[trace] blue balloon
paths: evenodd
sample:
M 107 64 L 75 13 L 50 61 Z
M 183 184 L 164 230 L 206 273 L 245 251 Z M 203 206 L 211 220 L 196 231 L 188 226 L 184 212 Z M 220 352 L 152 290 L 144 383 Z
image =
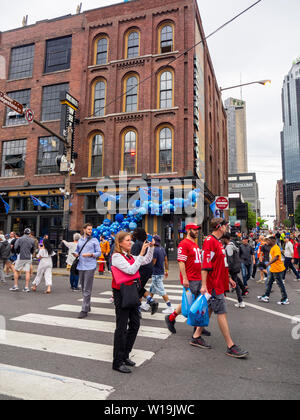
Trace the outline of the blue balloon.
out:
M 106 226 L 110 226 L 112 222 L 110 221 L 112 220 L 106 219 L 103 221 L 103 225 Z
M 129 225 L 129 229 L 131 230 L 135 230 L 137 227 L 137 223 L 133 222 L 132 221 Z
M 121 223 L 122 223 L 124 219 L 124 215 L 122 214 L 117 214 L 115 217 L 116 222 Z

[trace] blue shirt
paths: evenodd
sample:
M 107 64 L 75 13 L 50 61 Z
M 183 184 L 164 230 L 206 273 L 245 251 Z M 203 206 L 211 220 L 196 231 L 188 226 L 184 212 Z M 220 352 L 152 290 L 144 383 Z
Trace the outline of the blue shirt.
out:
M 153 267 L 153 275 L 164 275 L 164 268 L 166 253 L 165 249 L 162 247 L 156 247 L 155 245 L 154 250 L 153 260 L 154 259 L 156 259 L 156 263 Z
M 96 238 L 93 238 L 89 240 L 89 241 L 85 246 L 79 258 L 79 262 L 77 268 L 79 270 L 95 270 L 97 266 L 97 260 L 101 255 L 100 243 L 99 242 Z M 86 242 L 88 238 L 81 238 L 78 242 L 77 247 L 75 253 L 78 254 Z M 93 257 L 85 257 L 81 256 L 84 254 L 93 254 Z

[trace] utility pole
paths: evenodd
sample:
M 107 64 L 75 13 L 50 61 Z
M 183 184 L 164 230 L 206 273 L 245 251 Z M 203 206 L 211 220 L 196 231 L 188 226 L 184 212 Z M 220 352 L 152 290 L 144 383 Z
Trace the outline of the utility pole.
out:
M 64 199 L 63 225 L 63 230 L 67 233 L 69 227 L 70 217 L 70 207 L 71 185 L 71 169 L 68 164 L 68 171 L 65 176 Z M 67 136 L 66 155 L 66 159 L 69 165 L 70 162 L 71 164 L 72 158 L 72 144 L 73 130 L 72 126 L 69 126 L 67 130 Z

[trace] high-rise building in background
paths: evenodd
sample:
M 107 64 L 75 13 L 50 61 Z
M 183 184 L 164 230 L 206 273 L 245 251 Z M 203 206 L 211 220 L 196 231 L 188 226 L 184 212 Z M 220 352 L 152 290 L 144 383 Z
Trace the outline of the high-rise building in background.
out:
M 288 216 L 293 220 L 297 199 L 300 195 L 300 56 L 294 63 L 289 73 L 284 79 L 282 93 L 282 100 L 283 120 L 284 126 L 281 135 L 282 162 L 283 172 L 283 178 L 285 193 L 285 202 L 287 206 Z
M 228 98 L 225 102 L 225 107 L 227 111 L 228 123 L 228 168 L 229 174 L 248 173 L 247 141 L 246 116 L 246 102 L 242 100 L 232 98 Z
M 279 180 L 277 181 L 276 190 L 276 198 L 275 202 L 276 206 L 276 226 L 279 227 L 283 227 L 284 220 L 287 218 L 287 209 L 285 204 L 284 203 L 284 187 L 283 180 Z

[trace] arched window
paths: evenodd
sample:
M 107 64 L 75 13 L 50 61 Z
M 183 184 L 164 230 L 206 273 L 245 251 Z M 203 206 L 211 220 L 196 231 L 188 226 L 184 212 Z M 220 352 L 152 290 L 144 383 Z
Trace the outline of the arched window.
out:
M 174 133 L 172 128 L 168 126 L 162 126 L 158 131 L 158 173 L 173 172 L 173 141 Z
M 137 155 L 137 132 L 134 130 L 130 129 L 130 130 L 125 131 L 123 135 L 123 160 L 122 169 L 123 171 L 127 171 L 128 175 L 131 175 L 136 173 Z
M 99 65 L 106 64 L 108 60 L 108 39 L 106 36 L 102 36 L 96 40 L 95 53 L 96 55 L 94 64 Z
M 173 98 L 173 86 L 174 88 L 173 78 L 174 76 L 173 71 L 169 70 L 165 70 L 167 71 L 162 71 L 159 75 L 159 101 L 158 108 L 162 109 L 166 108 L 170 108 L 172 107 L 174 103 Z
M 139 31 L 135 30 L 127 33 L 126 38 L 126 58 L 132 58 L 136 57 L 140 55 L 139 50 L 140 52 L 140 36 Z
M 138 110 L 138 77 L 134 75 L 130 75 L 126 78 L 125 79 L 125 84 L 124 82 L 125 87 L 124 106 L 123 112 L 134 112 Z
M 91 141 L 90 165 L 90 167 L 89 176 L 94 177 L 102 177 L 103 173 L 103 150 L 104 138 L 102 134 L 98 133 L 99 134 L 94 135 Z
M 159 32 L 159 52 L 162 53 L 166 53 L 174 51 L 174 28 L 173 24 L 169 23 L 160 27 Z
M 95 117 L 103 116 L 105 115 L 106 97 L 106 81 L 103 79 L 101 79 L 96 81 L 93 85 L 93 91 L 92 95 L 93 99 L 92 108 L 92 116 L 97 116 Z

